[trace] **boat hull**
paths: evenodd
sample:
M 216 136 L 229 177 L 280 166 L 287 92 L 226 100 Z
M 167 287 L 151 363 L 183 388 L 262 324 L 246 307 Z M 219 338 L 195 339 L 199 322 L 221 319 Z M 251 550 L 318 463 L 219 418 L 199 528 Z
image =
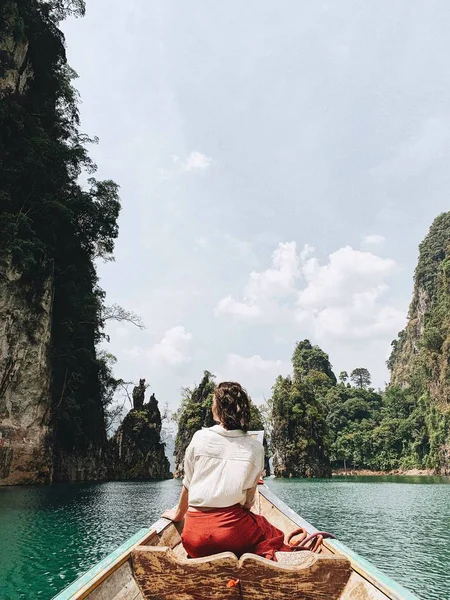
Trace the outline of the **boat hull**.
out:
M 178 566 L 195 570 L 195 562 L 186 560 L 186 554 L 181 542 L 181 526 L 166 519 L 160 519 L 151 527 L 140 531 L 55 597 L 54 600 L 144 600 L 153 597 L 150 590 L 152 585 L 143 586 L 142 571 L 138 575 L 139 557 L 148 554 L 152 556 L 151 548 L 157 547 L 161 550 L 166 549 L 169 553 L 168 560 L 173 562 L 172 566 L 166 566 L 167 572 L 175 573 Z M 340 600 L 419 600 L 416 596 L 386 575 L 368 561 L 337 540 L 324 540 L 323 559 L 329 558 L 346 559 L 345 563 L 350 565 L 350 573 L 336 597 Z M 271 523 L 287 534 L 302 526 L 310 535 L 318 530 L 291 509 L 265 486 L 260 486 L 254 511 L 264 515 Z M 222 595 L 216 595 L 211 591 L 212 580 L 205 576 L 205 591 L 198 590 L 198 574 L 195 590 L 173 596 L 184 600 L 210 598 L 269 598 L 273 600 L 285 597 L 280 589 L 279 597 L 275 588 L 267 589 L 267 595 L 259 586 L 257 597 L 253 592 L 250 580 L 243 589 L 225 589 Z M 159 593 L 160 586 L 155 585 L 158 577 L 163 578 L 168 574 L 160 571 L 164 564 L 158 551 L 158 566 L 147 566 L 148 581 L 153 581 L 156 597 L 170 597 Z M 242 563 L 243 557 L 235 566 L 244 570 L 234 572 L 244 574 L 250 563 L 253 555 L 245 555 L 248 563 Z M 304 598 L 324 598 L 317 585 L 317 595 L 306 590 Z M 257 572 L 264 574 L 264 558 L 256 557 L 259 561 L 256 567 L 263 569 Z M 287 574 L 288 567 L 277 567 L 277 562 L 270 565 L 266 565 L 266 569 L 285 569 Z M 229 556 L 223 558 L 231 568 L 232 553 L 223 553 Z M 217 557 L 223 555 L 216 555 L 209 566 L 218 568 Z

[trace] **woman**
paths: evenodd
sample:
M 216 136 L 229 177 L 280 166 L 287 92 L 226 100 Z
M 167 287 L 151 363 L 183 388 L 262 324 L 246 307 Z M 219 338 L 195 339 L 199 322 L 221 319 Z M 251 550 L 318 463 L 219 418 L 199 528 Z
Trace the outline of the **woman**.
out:
M 284 533 L 271 525 L 263 516 L 252 513 L 249 509 L 253 505 L 258 481 L 264 468 L 264 449 L 262 444 L 247 433 L 250 419 L 250 403 L 246 393 L 239 383 L 223 382 L 216 387 L 212 408 L 213 418 L 218 425 L 197 431 L 194 435 L 185 453 L 183 487 L 177 508 L 166 511 L 162 516 L 178 522 L 185 518 L 182 540 L 189 557 L 196 558 L 227 551 L 234 552 L 237 556 L 250 552 L 275 560 L 275 552 L 292 550 L 284 542 Z

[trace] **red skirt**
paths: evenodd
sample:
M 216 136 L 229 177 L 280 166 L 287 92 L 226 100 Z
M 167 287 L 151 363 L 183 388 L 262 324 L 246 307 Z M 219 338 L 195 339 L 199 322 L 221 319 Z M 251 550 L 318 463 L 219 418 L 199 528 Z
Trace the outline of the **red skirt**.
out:
M 284 543 L 284 533 L 272 525 L 261 515 L 257 515 L 243 508 L 239 503 L 233 506 L 209 511 L 188 511 L 185 518 L 185 522 L 182 534 L 182 542 L 189 557 L 196 558 L 207 556 L 221 552 L 230 551 L 239 556 L 247 552 L 253 553 L 271 560 L 276 560 L 275 551 L 291 551 L 292 548 Z

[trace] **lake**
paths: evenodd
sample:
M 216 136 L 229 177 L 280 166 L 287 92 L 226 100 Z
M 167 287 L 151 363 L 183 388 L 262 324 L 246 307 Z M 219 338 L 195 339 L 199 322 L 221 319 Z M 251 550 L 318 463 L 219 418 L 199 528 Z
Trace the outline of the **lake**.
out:
M 176 503 L 181 484 L 179 480 L 169 480 L 164 482 L 79 484 L 62 484 L 38 487 L 0 487 L 0 600 L 39 599 L 50 600 L 55 594 L 142 527 L 150 526 L 166 508 Z M 297 512 L 320 529 L 333 532 L 339 539 L 418 595 L 423 600 L 450 600 L 450 478 L 430 477 L 379 477 L 334 477 L 330 480 L 266 479 L 267 486 Z

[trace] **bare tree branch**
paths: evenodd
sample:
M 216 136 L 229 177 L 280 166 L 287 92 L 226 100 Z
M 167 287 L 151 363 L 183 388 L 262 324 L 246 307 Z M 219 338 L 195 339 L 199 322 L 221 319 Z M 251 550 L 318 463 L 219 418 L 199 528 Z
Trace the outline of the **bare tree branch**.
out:
M 129 388 L 130 386 L 134 386 L 134 382 L 130 382 L 120 381 L 119 386 L 123 391 L 128 399 L 130 403 L 131 408 L 133 408 L 133 404 L 132 393 L 130 393 Z
M 140 316 L 130 311 L 128 311 L 122 307 L 116 304 L 109 306 L 105 306 L 103 310 L 103 320 L 115 320 L 119 322 L 127 322 L 132 324 L 142 330 L 146 328 Z

